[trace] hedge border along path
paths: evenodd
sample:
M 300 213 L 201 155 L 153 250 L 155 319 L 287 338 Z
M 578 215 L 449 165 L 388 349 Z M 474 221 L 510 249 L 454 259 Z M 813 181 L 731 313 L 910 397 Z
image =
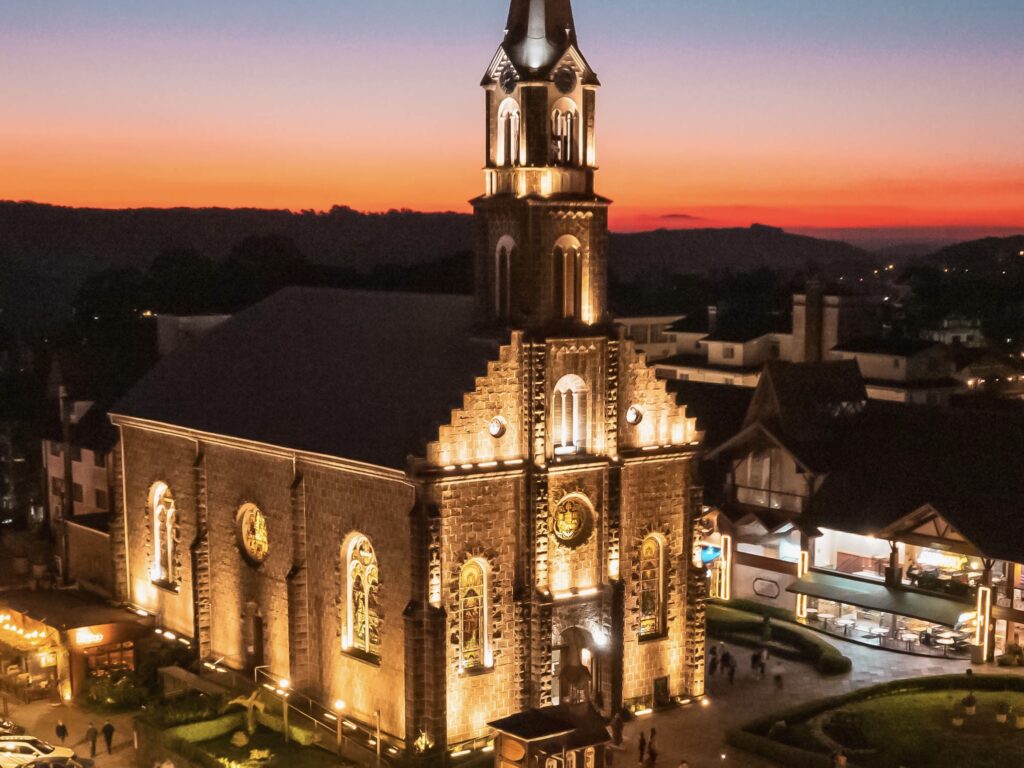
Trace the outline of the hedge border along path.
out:
M 762 639 L 764 617 L 756 614 L 719 604 L 709 602 L 706 615 L 707 631 L 717 639 L 746 647 L 759 648 L 767 644 L 774 655 L 792 660 L 810 662 L 822 675 L 836 675 L 848 673 L 852 668 L 852 661 L 817 633 L 788 622 L 775 620 L 770 621 L 772 640 L 768 644 Z
M 987 691 L 1024 693 L 1024 677 L 1004 675 L 975 675 L 946 675 L 896 680 L 860 689 L 843 695 L 815 700 L 786 710 L 759 718 L 738 729 L 728 730 L 725 741 L 732 746 L 776 762 L 787 768 L 831 768 L 832 764 L 829 756 L 784 744 L 767 736 L 769 729 L 776 723 L 782 721 L 790 725 L 801 724 L 822 713 L 839 709 L 846 705 L 885 696 L 934 691 Z

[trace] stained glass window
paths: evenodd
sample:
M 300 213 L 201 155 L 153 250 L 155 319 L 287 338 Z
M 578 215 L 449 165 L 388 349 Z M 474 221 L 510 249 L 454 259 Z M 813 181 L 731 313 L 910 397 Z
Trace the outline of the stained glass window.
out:
M 663 633 L 663 596 L 664 584 L 663 547 L 659 538 L 653 535 L 647 537 L 642 544 L 640 570 L 640 637 L 652 637 Z
M 463 566 L 460 577 L 461 648 L 462 666 L 468 669 L 486 667 L 488 663 L 486 648 L 488 640 L 487 636 L 486 595 L 487 582 L 485 569 L 479 561 L 473 560 Z
M 348 594 L 346 638 L 346 648 L 377 658 L 380 656 L 379 577 L 377 558 L 370 541 L 364 536 L 355 536 L 349 545 L 347 559 Z
M 175 535 L 176 511 L 173 497 L 167 485 L 161 482 L 154 485 L 150 497 L 150 502 L 153 526 L 153 561 L 151 571 L 152 581 L 170 583 L 175 581 L 174 563 L 175 555 Z
M 269 541 L 266 520 L 261 510 L 252 504 L 246 504 L 240 510 L 238 516 L 239 534 L 244 551 L 247 556 L 253 563 L 258 564 L 263 563 L 269 553 Z

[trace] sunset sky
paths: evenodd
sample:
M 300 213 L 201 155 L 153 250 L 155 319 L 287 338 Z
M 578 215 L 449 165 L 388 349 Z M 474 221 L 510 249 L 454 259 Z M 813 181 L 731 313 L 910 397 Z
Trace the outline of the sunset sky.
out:
M 468 210 L 466 200 L 482 191 L 482 93 L 477 84 L 502 36 L 508 0 L 0 0 L 0 198 L 83 206 L 243 206 L 326 209 L 338 203 L 360 209 Z M 615 200 L 612 223 L 617 229 L 748 224 L 755 221 L 796 229 L 955 227 L 977 232 L 1024 229 L 1024 8 L 1021 0 L 575 0 L 580 45 L 605 85 L 599 97 L 599 191 Z

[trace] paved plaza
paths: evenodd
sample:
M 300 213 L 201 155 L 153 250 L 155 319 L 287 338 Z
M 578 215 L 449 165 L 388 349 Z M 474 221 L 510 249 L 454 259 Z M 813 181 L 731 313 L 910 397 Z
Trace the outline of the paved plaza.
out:
M 85 736 L 90 721 L 99 730 L 108 718 L 115 727 L 112 755 L 107 755 L 102 733 L 97 740 L 96 768 L 135 768 L 135 753 L 133 741 L 132 714 L 105 715 L 88 712 L 75 706 L 42 701 L 25 704 L 9 699 L 7 705 L 11 719 L 24 728 L 26 733 L 56 744 L 60 743 L 55 734 L 57 721 L 62 719 L 70 733 L 64 745 L 73 749 L 79 757 L 89 758 L 90 748 Z
M 884 651 L 834 638 L 827 638 L 853 661 L 853 671 L 847 674 L 830 677 L 821 676 L 810 665 L 784 661 L 784 686 L 781 692 L 776 690 L 770 675 L 775 662 L 769 662 L 769 678 L 759 681 L 752 676 L 749 661 L 752 650 L 742 647 L 726 646 L 739 661 L 734 685 L 721 672 L 707 683 L 710 702 L 707 706 L 692 705 L 679 709 L 655 713 L 626 725 L 623 748 L 615 754 L 613 768 L 631 768 L 639 764 L 637 739 L 640 730 L 656 729 L 659 753 L 657 764 L 661 768 L 676 768 L 684 758 L 691 768 L 781 768 L 776 764 L 727 746 L 725 742 L 726 732 L 755 718 L 811 700 L 839 694 L 894 679 L 943 674 L 962 673 L 971 665 L 965 661 L 913 656 Z

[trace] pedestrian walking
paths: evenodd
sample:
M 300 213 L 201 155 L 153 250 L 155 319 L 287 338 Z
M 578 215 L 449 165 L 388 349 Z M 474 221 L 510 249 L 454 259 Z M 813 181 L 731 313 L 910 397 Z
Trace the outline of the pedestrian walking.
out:
M 611 720 L 610 727 L 612 742 L 613 746 L 621 746 L 623 739 L 623 735 L 624 723 L 621 711 L 617 711 L 615 715 Z
M 709 653 L 709 673 L 712 677 L 716 673 L 719 663 L 719 652 L 717 646 L 711 646 Z
M 729 664 L 727 670 L 730 685 L 734 685 L 737 668 L 737 664 L 735 658 L 729 658 Z
M 773 668 L 773 676 L 776 689 L 781 691 L 783 689 L 784 681 L 784 668 L 781 662 L 777 662 Z
M 757 677 L 759 672 L 761 653 L 760 651 L 756 651 L 751 654 L 750 662 L 751 674 L 752 677 Z
M 86 740 L 90 746 L 90 758 L 96 758 L 96 750 L 97 740 L 99 733 L 93 722 L 90 721 L 85 736 Z
M 114 725 L 107 719 L 102 727 L 102 731 L 108 754 L 112 754 L 112 746 L 115 729 Z
M 759 669 L 760 677 L 762 680 L 766 676 L 769 657 L 769 653 L 767 648 L 762 648 L 760 654 L 760 660 Z
M 647 753 L 647 739 L 645 733 L 641 730 L 638 743 L 639 753 L 639 763 L 643 766 Z
M 650 734 L 647 745 L 647 750 L 649 763 L 652 767 L 657 760 L 658 754 L 658 746 L 656 729 L 652 728 Z
M 733 654 L 729 651 L 727 649 L 721 657 L 721 667 L 723 672 L 726 672 L 733 660 Z
M 62 745 L 64 744 L 69 734 L 68 728 L 64 722 L 60 718 L 57 722 L 55 729 L 55 735 Z

